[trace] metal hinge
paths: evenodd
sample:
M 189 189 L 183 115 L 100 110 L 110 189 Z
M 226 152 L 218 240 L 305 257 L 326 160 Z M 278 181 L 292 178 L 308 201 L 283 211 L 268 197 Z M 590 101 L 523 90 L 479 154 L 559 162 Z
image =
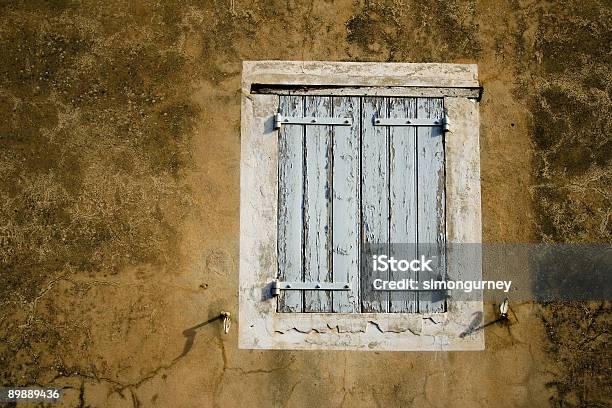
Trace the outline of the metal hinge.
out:
M 350 285 L 346 282 L 289 282 L 276 280 L 272 282 L 272 286 L 271 290 L 273 296 L 279 296 L 281 290 L 325 290 L 342 291 L 346 291 L 350 290 Z
M 442 126 L 442 130 L 445 132 L 450 130 L 450 123 L 449 118 L 446 113 L 443 118 L 433 118 L 429 119 L 423 118 L 374 118 L 374 126 Z
M 308 117 L 283 117 L 281 113 L 277 113 L 274 117 L 274 129 L 279 129 L 283 125 L 306 125 L 349 126 L 353 124 L 352 118 L 330 118 Z

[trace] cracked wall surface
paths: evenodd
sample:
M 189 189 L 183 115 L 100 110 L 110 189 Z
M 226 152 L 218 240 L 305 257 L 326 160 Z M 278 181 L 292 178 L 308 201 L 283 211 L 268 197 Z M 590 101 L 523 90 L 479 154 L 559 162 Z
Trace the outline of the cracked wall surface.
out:
M 545 2 L 529 1 L 318 1 L 84 2 L 64 1 L 2 1 L 0 33 L 0 206 L 0 384 L 5 385 L 54 385 L 67 389 L 59 406 L 123 407 L 140 406 L 264 406 L 569 407 L 610 405 L 609 363 L 605 360 L 610 310 L 609 303 L 552 304 L 511 303 L 510 321 L 486 326 L 484 352 L 416 353 L 303 352 L 238 350 L 236 326 L 222 334 L 221 309 L 237 316 L 238 271 L 240 126 L 240 78 L 242 61 L 263 59 L 477 63 L 484 92 L 480 109 L 480 134 L 484 240 L 488 242 L 610 242 L 610 138 L 606 131 L 611 109 L 611 6 L 603 0 Z M 495 305 L 485 304 L 484 322 L 495 321 Z

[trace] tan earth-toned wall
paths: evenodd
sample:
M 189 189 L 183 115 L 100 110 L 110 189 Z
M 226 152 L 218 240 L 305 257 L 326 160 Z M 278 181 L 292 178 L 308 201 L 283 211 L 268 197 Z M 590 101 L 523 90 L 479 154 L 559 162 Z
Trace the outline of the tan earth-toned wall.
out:
M 225 336 L 218 315 L 223 309 L 237 316 L 241 61 L 258 59 L 477 63 L 484 93 L 481 103 L 481 160 L 484 238 L 488 242 L 611 242 L 610 146 L 612 9 L 608 1 L 539 2 L 535 1 L 259 1 L 226 0 L 198 2 L 133 2 L 7 1 L 0 4 L 0 346 L 0 385 L 50 385 L 67 388 L 59 406 L 126 407 L 269 407 L 371 407 L 516 407 L 605 406 L 611 403 L 609 365 L 606 361 L 610 304 L 513 304 L 509 323 L 486 326 L 485 352 L 415 353 L 253 351 L 237 349 L 236 326 Z M 494 305 L 485 305 L 485 322 L 495 319 Z

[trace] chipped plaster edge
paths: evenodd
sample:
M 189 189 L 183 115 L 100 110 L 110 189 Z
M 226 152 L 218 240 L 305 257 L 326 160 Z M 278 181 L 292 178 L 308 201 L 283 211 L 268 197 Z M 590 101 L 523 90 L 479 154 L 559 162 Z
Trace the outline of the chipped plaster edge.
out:
M 268 60 L 266 61 L 243 61 L 242 90 L 243 94 L 250 94 L 251 84 L 280 85 L 318 86 L 331 86 L 410 87 L 459 88 L 479 88 L 477 64 L 411 63 L 342 62 L 304 61 L 280 61 Z

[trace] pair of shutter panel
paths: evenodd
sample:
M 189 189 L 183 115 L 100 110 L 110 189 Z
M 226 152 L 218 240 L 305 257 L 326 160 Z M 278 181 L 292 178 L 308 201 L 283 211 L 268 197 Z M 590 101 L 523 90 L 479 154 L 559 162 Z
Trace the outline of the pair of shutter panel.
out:
M 279 280 L 290 282 L 346 282 L 350 290 L 282 290 L 278 300 L 278 312 L 324 312 L 347 313 L 371 312 L 386 313 L 442 312 L 445 308 L 444 298 L 435 292 L 389 292 L 372 290 L 371 259 L 361 254 L 365 245 L 393 243 L 425 244 L 426 255 L 438 259 L 438 268 L 443 270 L 445 261 L 444 235 L 444 148 L 442 128 L 438 126 L 375 126 L 374 118 L 443 118 L 443 98 L 374 97 L 283 95 L 279 100 L 282 117 L 351 118 L 352 124 L 345 126 L 336 126 L 284 124 L 279 131 L 278 261 Z M 389 279 L 418 278 L 417 273 L 393 272 L 384 276 Z

